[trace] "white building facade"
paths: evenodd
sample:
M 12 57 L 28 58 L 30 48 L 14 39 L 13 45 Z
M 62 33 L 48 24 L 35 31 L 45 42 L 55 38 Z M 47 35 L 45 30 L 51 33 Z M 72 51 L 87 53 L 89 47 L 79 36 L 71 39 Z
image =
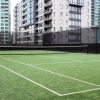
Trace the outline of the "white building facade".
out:
M 35 12 L 36 18 L 35 16 L 36 20 L 36 24 L 35 22 L 36 28 L 36 32 L 50 32 L 65 31 L 69 29 L 89 27 L 91 26 L 91 0 L 38 0 L 38 1 L 36 0 L 35 8 L 36 8 Z
M 84 28 L 91 27 L 91 0 L 22 0 L 17 6 L 17 15 L 15 14 L 17 17 L 15 17 L 15 28 L 17 31 L 24 32 L 28 32 L 30 30 L 30 26 L 28 25 L 32 25 L 32 28 L 30 32 L 36 33 L 35 34 L 35 35 L 39 33 L 43 33 L 58 32 L 70 30 L 79 29 Z M 29 7 L 28 2 L 34 6 L 33 9 L 28 11 Z M 41 34 L 40 37 L 37 38 L 36 42 L 40 43 L 41 45 Z M 30 15 L 26 12 L 30 12 L 30 14 L 32 18 L 27 18 L 27 15 Z M 30 24 L 27 23 L 30 21 Z M 16 12 L 16 10 L 14 11 L 15 12 Z M 80 34 L 80 31 L 79 32 Z

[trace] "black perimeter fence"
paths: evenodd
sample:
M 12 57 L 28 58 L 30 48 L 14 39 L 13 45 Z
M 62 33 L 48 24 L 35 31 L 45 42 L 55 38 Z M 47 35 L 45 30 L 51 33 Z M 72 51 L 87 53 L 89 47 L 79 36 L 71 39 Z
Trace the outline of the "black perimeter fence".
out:
M 82 51 L 86 50 L 84 51 L 89 52 L 100 53 L 100 28 L 98 27 L 94 27 L 90 28 L 78 29 L 64 31 L 58 32 L 41 33 L 37 33 L 21 32 L 9 32 L 5 34 L 4 32 L 0 32 L 0 49 L 13 49 L 11 50 L 16 49 L 14 50 L 21 49 L 37 49 L 42 50 L 46 49 L 51 50 L 51 49 L 56 50 L 66 50 L 70 51 L 68 50 L 75 51 Z

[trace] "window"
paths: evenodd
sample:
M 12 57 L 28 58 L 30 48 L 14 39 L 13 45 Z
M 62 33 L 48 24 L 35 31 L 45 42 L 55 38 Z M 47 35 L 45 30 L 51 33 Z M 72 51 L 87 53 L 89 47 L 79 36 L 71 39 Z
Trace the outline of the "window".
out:
M 5 24 L 5 26 L 8 26 L 8 24 Z
M 89 22 L 87 22 L 87 26 L 89 26 Z
M 60 20 L 60 24 L 63 24 L 63 20 L 61 18 Z
M 60 17 L 62 17 L 63 16 L 63 12 L 60 12 Z
M 4 26 L 3 22 L 1 25 L 2 26 Z
M 54 33 L 55 31 L 55 26 L 54 28 Z
M 89 9 L 87 9 L 87 10 L 89 14 Z
M 54 20 L 54 25 L 55 23 L 55 18 Z
M 8 27 L 5 27 L 5 29 L 8 29 Z
M 54 13 L 54 18 L 55 16 L 55 11 Z
M 4 27 L 1 27 L 1 29 L 4 29 Z
M 63 27 L 60 27 L 60 31 L 63 31 Z
M 89 7 L 89 2 L 87 4 Z
M 63 9 L 63 5 L 61 3 L 60 5 L 60 9 Z

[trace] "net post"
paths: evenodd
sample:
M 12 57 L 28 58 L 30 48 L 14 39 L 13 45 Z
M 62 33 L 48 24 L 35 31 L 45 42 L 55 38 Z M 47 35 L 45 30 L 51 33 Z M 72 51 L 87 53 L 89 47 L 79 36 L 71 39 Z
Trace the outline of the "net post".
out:
M 87 45 L 87 55 L 89 52 L 89 45 Z

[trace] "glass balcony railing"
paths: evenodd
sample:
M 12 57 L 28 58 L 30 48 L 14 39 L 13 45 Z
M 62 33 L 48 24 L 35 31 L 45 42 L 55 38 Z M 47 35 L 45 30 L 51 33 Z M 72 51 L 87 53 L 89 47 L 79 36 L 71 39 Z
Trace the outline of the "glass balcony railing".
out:
M 84 6 L 84 0 L 69 0 L 69 5 L 74 6 L 80 6 L 80 7 Z

